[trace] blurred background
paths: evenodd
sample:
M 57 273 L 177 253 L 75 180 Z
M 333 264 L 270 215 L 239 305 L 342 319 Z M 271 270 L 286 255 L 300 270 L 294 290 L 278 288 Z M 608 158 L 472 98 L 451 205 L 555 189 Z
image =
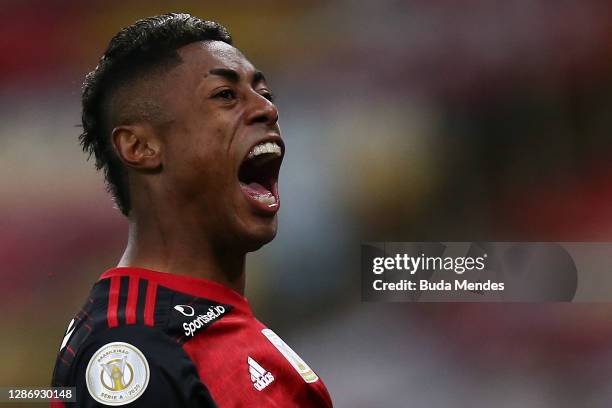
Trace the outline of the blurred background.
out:
M 100 274 L 117 263 L 126 242 L 127 224 L 106 193 L 102 178 L 78 147 L 81 84 L 85 74 L 93 69 L 111 37 L 121 28 L 145 16 L 178 10 L 221 22 L 230 30 L 238 47 L 265 73 L 278 100 L 287 153 L 281 174 L 280 230 L 276 240 L 248 258 L 248 296 L 258 317 L 288 342 L 323 378 L 337 407 L 609 407 L 612 402 L 612 304 L 452 304 L 364 303 L 360 301 L 359 244 L 365 241 L 464 241 L 489 240 L 612 241 L 612 3 L 594 0 L 336 1 L 183 2 L 141 1 L 3 1 L 0 10 L 0 299 L 2 334 L 0 338 L 0 385 L 48 386 L 57 351 L 67 324 Z

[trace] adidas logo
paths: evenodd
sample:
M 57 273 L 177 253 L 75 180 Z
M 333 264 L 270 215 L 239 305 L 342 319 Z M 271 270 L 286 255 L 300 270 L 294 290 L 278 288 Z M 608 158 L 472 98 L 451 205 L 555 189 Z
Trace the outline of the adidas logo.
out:
M 253 359 L 249 356 L 247 360 L 250 376 L 254 386 L 256 390 L 261 391 L 274 381 L 274 377 L 271 373 L 267 371 L 259 364 Z

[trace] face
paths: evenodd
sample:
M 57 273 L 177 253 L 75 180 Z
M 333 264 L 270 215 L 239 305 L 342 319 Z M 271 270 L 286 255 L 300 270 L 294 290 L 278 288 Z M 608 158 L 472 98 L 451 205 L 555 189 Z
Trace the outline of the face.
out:
M 222 41 L 192 43 L 178 50 L 183 62 L 166 76 L 167 93 L 165 103 L 174 119 L 163 140 L 161 183 L 163 199 L 171 201 L 175 214 L 168 215 L 201 225 L 213 244 L 223 248 L 237 248 L 247 251 L 255 250 L 274 238 L 277 228 L 277 212 L 280 205 L 277 181 L 284 150 L 278 123 L 278 112 L 272 100 L 271 92 L 262 74 L 235 48 Z

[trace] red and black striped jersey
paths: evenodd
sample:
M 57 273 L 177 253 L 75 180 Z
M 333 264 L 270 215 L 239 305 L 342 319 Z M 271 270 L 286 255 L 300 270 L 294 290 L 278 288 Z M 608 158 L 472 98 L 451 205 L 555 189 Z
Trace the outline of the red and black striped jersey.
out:
M 104 273 L 94 286 L 85 305 L 70 323 L 59 352 L 52 379 L 52 386 L 76 387 L 77 403 L 52 403 L 52 407 L 97 407 L 101 406 L 166 407 L 331 407 L 332 403 L 326 387 L 316 373 L 278 336 L 255 318 L 246 299 L 230 289 L 211 281 L 135 268 L 114 268 Z

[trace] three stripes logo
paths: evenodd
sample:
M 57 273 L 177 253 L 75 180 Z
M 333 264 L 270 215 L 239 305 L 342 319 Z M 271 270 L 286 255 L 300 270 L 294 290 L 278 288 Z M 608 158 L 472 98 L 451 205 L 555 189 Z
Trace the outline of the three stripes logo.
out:
M 247 360 L 250 376 L 254 386 L 256 390 L 261 391 L 274 381 L 274 377 L 271 373 L 267 371 L 259 364 L 253 359 L 249 356 Z

